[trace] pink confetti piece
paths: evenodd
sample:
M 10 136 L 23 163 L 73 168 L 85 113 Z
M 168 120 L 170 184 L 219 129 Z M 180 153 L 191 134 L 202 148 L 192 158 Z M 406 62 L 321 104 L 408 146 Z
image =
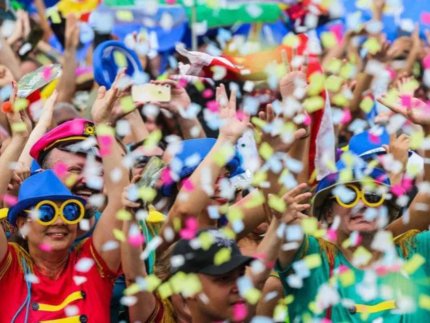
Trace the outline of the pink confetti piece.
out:
M 359 235 L 358 234 L 355 241 L 353 241 L 353 246 L 356 247 L 360 245 L 361 245 L 362 239 L 363 238 Z
M 145 239 L 143 235 L 141 234 L 136 234 L 138 235 L 129 236 L 128 239 L 127 238 L 129 244 L 133 247 L 138 247 L 142 246 L 145 241 Z
M 52 250 L 52 246 L 49 246 L 51 245 L 45 243 L 41 243 L 39 246 L 39 249 L 42 251 L 48 252 Z
M 349 267 L 345 265 L 340 265 L 338 268 L 339 274 L 341 274 L 349 270 Z
M 165 185 L 169 185 L 173 183 L 174 182 L 171 175 L 171 170 L 169 168 L 165 168 L 164 170 L 163 168 L 160 179 L 162 184 Z
M 184 88 L 187 86 L 187 82 L 188 83 L 186 78 L 181 78 L 178 82 L 178 86 Z
M 338 43 L 341 43 L 343 39 L 343 26 L 340 24 L 334 24 L 336 25 L 332 25 L 329 29 L 336 37 Z
M 45 67 L 42 72 L 43 78 L 45 80 L 49 80 L 51 76 L 52 72 L 52 69 L 49 67 Z
M 208 99 L 212 97 L 213 95 L 213 91 L 211 89 L 207 89 L 205 90 L 204 90 L 202 94 L 203 98 Z
M 237 119 L 240 121 L 244 120 L 246 118 L 246 114 L 244 112 L 240 111 L 239 110 L 236 114 Z
M 99 146 L 99 152 L 102 157 L 105 156 L 110 155 L 111 153 L 111 147 L 113 143 L 113 137 L 111 136 L 101 136 L 98 138 Z
M 190 179 L 191 178 L 186 178 L 188 179 L 183 180 L 181 183 L 185 190 L 190 192 L 194 190 L 194 186 Z
M 166 0 L 166 3 L 171 5 L 176 3 L 176 0 Z
M 389 73 L 390 79 L 392 80 L 396 78 L 396 73 L 394 69 L 390 67 L 387 67 L 386 69 Z
M 404 194 L 404 190 L 402 186 L 400 185 L 395 185 L 391 187 L 391 191 L 394 195 L 399 196 L 403 195 Z
M 303 123 L 305 126 L 309 126 L 311 123 L 311 119 L 310 115 L 306 113 L 305 116 Z
M 341 120 L 340 122 L 341 124 L 345 124 L 349 122 L 352 118 L 351 113 L 349 109 L 348 109 L 344 111 L 343 110 L 343 115 Z
M 243 321 L 247 316 L 247 309 L 245 304 L 243 303 L 239 303 L 234 305 L 233 310 L 234 319 L 238 321 Z
M 425 69 L 430 69 L 430 55 L 427 55 L 423 60 L 423 65 Z
M 430 13 L 428 12 L 425 12 L 421 13 L 420 17 L 420 21 L 425 25 L 430 26 Z
M 218 103 L 214 100 L 210 101 L 208 101 L 206 105 L 207 108 L 212 112 L 218 112 L 219 110 Z
M 329 319 L 325 318 L 321 320 L 321 323 L 331 323 L 333 322 Z
M 185 222 L 185 228 L 180 231 L 180 235 L 182 239 L 189 240 L 193 239 L 196 235 L 196 231 L 198 230 L 198 226 L 197 219 L 192 217 L 188 217 Z
M 408 108 L 411 108 L 412 104 L 412 97 L 409 95 L 402 95 L 401 97 L 400 95 L 401 103 L 402 105 Z
M 405 191 L 410 191 L 412 189 L 413 185 L 413 179 L 406 177 L 404 177 L 402 181 L 402 184 L 401 185 Z
M 369 141 L 374 144 L 380 144 L 381 140 L 379 136 L 376 135 L 371 133 L 370 131 L 369 134 Z
M 63 177 L 67 171 L 67 165 L 61 162 L 57 162 L 59 163 L 56 163 L 53 170 L 55 174 L 59 177 Z
M 332 242 L 336 242 L 337 240 L 337 231 L 333 230 L 334 229 L 329 228 L 326 233 L 326 239 L 327 239 Z
M 10 206 L 14 206 L 17 202 L 18 200 L 16 196 L 5 194 L 3 197 L 3 201 Z

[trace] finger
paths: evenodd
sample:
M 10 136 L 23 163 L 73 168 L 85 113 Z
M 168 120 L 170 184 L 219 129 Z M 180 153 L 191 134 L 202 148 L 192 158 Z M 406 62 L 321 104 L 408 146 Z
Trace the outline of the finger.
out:
M 307 130 L 302 128 L 301 128 L 297 130 L 296 130 L 294 134 L 295 141 L 296 140 L 297 140 L 301 139 L 307 135 Z
M 293 51 L 293 55 L 292 60 L 291 60 L 293 64 L 291 64 L 292 66 L 292 71 L 298 71 L 298 68 L 294 66 L 294 61 L 297 56 L 297 50 L 294 46 Z
M 387 154 L 391 153 L 390 152 L 390 150 L 389 146 L 384 144 L 383 146 L 382 144 L 383 149 L 385 149 Z
M 303 190 L 309 186 L 305 183 L 302 183 L 285 194 L 284 193 L 283 199 L 285 200 L 291 197 L 294 197 Z
M 104 98 L 106 94 L 106 88 L 103 86 L 102 86 L 98 89 L 97 100 L 100 100 Z
M 124 200 L 123 202 L 123 206 L 126 207 L 133 208 L 131 209 L 135 208 L 139 208 L 141 206 L 140 203 L 138 203 L 132 202 L 128 200 Z
M 282 61 L 286 69 L 286 72 L 289 73 L 290 73 L 290 66 L 287 56 L 286 50 L 284 48 L 281 52 Z
M 309 218 L 309 216 L 303 213 L 299 212 L 297 212 L 297 219 L 303 220 L 301 219 Z
M 131 183 L 134 184 L 138 182 L 141 178 L 142 177 L 141 174 L 136 174 L 138 175 L 135 175 L 132 179 Z
M 266 114 L 267 116 L 266 121 L 270 123 L 273 121 L 275 117 L 272 104 L 268 104 L 266 107 Z
M 304 211 L 310 208 L 310 204 L 299 204 L 295 206 L 296 210 L 299 211 Z
M 390 145 L 394 144 L 395 143 L 397 139 L 397 135 L 395 131 L 389 134 L 389 139 Z
M 392 111 L 399 114 L 406 115 L 406 111 L 405 110 L 402 106 L 397 103 L 394 103 L 386 99 L 384 95 L 383 97 L 377 99 L 378 102 L 384 105 L 390 109 Z
M 299 203 L 311 197 L 312 195 L 312 193 L 310 192 L 307 192 L 299 194 L 294 197 L 294 201 L 295 203 Z M 305 189 L 301 190 L 302 191 Z
M 230 95 L 229 108 L 234 111 L 236 111 L 236 103 L 237 97 L 236 90 L 232 90 Z

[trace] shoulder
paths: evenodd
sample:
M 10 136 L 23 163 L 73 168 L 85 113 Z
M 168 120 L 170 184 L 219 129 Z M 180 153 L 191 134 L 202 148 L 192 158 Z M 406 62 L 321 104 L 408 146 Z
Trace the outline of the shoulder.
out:
M 15 243 L 8 243 L 8 249 L 4 259 L 0 261 L 0 281 L 10 270 L 15 274 L 12 276 L 16 277 L 16 272 L 17 274 L 19 268 L 19 272 L 24 273 L 24 268 L 28 268 L 29 272 L 33 272 L 32 266 L 32 262 L 30 257 L 26 250 L 17 244 Z

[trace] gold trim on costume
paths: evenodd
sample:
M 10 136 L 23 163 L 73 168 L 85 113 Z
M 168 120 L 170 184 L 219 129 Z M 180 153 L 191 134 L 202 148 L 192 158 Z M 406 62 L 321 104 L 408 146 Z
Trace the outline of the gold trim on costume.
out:
M 79 323 L 81 322 L 79 314 L 78 316 L 69 317 L 61 319 L 45 321 L 40 321 L 40 323 Z
M 54 305 L 44 304 L 38 303 L 38 311 L 56 312 L 61 310 L 63 309 L 72 302 L 78 300 L 83 299 L 82 293 L 80 290 L 69 295 L 62 303 L 58 305 Z
M 373 306 L 367 305 L 356 304 L 356 312 L 359 313 L 364 313 L 371 314 L 393 309 L 396 309 L 396 305 L 394 300 L 389 300 L 391 301 L 385 301 Z
M 60 139 L 57 140 L 52 143 L 44 148 L 43 150 L 45 151 L 49 149 L 55 145 L 60 142 L 63 142 L 73 140 L 86 140 L 87 138 L 88 137 L 80 136 L 70 136 L 72 137 L 68 137 Z

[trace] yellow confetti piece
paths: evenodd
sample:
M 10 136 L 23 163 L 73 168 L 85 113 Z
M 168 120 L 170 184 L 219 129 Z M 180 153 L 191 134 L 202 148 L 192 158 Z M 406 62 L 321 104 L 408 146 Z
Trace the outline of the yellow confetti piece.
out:
M 344 107 L 348 106 L 350 102 L 346 96 L 342 93 L 339 93 L 335 95 L 332 100 L 334 105 L 340 107 Z
M 299 46 L 300 42 L 300 38 L 294 34 L 292 33 L 288 33 L 283 39 L 282 44 L 289 47 L 295 48 Z
M 206 5 L 207 6 L 212 9 L 215 9 L 219 7 L 220 6 L 219 1 L 220 0 L 207 0 Z
M 270 159 L 274 152 L 273 148 L 266 142 L 263 142 L 260 147 L 259 152 L 262 158 L 266 160 Z
M 220 150 L 216 152 L 213 158 L 214 162 L 219 166 L 221 167 L 227 164 L 228 161 L 235 155 L 235 151 L 234 147 L 230 144 L 226 144 L 222 146 Z
M 27 99 L 23 98 L 17 98 L 13 106 L 13 110 L 17 112 L 20 111 L 24 110 L 28 107 L 29 103 L 29 101 Z
M 162 284 L 161 284 L 158 289 L 159 294 L 162 299 L 165 299 L 171 296 L 173 293 L 172 289 L 169 283 L 167 282 Z
M 371 37 L 363 44 L 363 48 L 367 49 L 369 53 L 373 55 L 377 53 L 381 50 L 381 45 L 379 41 L 375 38 Z
M 419 306 L 419 307 L 430 311 L 430 297 L 429 295 L 421 294 L 419 297 L 419 302 L 418 300 Z
M 306 99 L 305 102 L 304 100 L 303 106 L 306 111 L 310 113 L 314 112 L 323 108 L 325 104 L 324 99 L 320 96 L 317 96 Z
M 312 254 L 305 257 L 304 260 L 305 263 L 309 269 L 313 269 L 318 267 L 321 266 L 321 258 L 320 254 Z
M 369 97 L 365 97 L 361 102 L 359 106 L 365 113 L 369 113 L 372 109 L 374 105 L 374 101 Z
M 252 181 L 252 185 L 254 186 L 258 186 L 263 182 L 267 180 L 267 173 L 263 171 L 258 171 L 254 173 Z
M 223 235 L 227 238 L 231 240 L 235 240 L 236 239 L 236 235 L 234 231 L 231 228 L 225 227 L 221 229 Z
M 116 239 L 121 242 L 126 242 L 126 237 L 125 235 L 121 230 L 117 229 L 113 229 L 113 234 L 115 238 Z
M 260 128 L 264 128 L 265 127 L 267 123 L 261 119 L 257 117 L 252 117 L 251 119 L 252 125 L 253 123 L 256 127 Z
M 143 186 L 138 189 L 138 194 L 141 199 L 146 202 L 150 202 L 149 203 L 153 201 L 157 194 L 157 190 L 154 189 L 150 187 L 147 187 Z
M 230 260 L 231 258 L 231 250 L 227 248 L 221 248 L 215 255 L 214 259 L 214 263 L 217 267 L 218 266 Z
M 173 227 L 175 232 L 179 232 L 180 231 L 182 226 L 181 224 L 181 220 L 177 217 L 176 216 L 173 220 Z
M 337 45 L 338 44 L 337 39 L 334 33 L 330 32 L 325 32 L 321 34 L 321 42 L 324 48 L 329 49 Z
M 403 271 L 407 273 L 408 274 L 412 274 L 418 269 L 425 263 L 425 258 L 419 254 L 414 254 L 412 258 L 403 265 Z
M 341 158 L 343 162 L 348 168 L 352 168 L 354 164 L 354 155 L 350 151 L 346 151 L 348 152 L 343 153 Z
M 130 296 L 138 293 L 141 292 L 141 288 L 138 284 L 134 283 L 129 286 L 129 287 L 124 290 L 124 294 L 127 296 Z
M 131 213 L 123 209 L 118 211 L 116 216 L 118 220 L 126 221 L 130 221 L 132 218 L 132 217 Z
M 347 64 L 343 65 L 340 71 L 340 76 L 344 79 L 350 79 L 354 78 L 356 73 L 356 66 L 350 63 L 345 63 Z
M 27 131 L 27 127 L 25 123 L 23 122 L 16 122 L 11 125 L 12 132 L 16 132 L 15 133 Z
M 334 74 L 338 74 L 342 66 L 342 61 L 338 59 L 334 58 L 329 62 L 329 63 L 327 67 L 327 71 Z
M 65 182 L 66 187 L 70 188 L 74 186 L 78 178 L 78 175 L 76 174 L 72 174 L 68 177 L 67 178 Z
M 410 136 L 410 149 L 414 150 L 417 149 L 421 149 L 424 139 L 424 133 L 422 132 L 413 132 Z
M 262 205 L 265 201 L 265 198 L 263 194 L 260 190 L 255 190 L 251 193 L 253 198 L 248 201 L 245 202 L 244 207 L 249 209 L 252 208 Z
M 343 80 L 341 77 L 332 75 L 326 79 L 325 84 L 328 91 L 335 93 L 339 91 L 342 85 L 343 81 Z
M 59 12 L 56 10 L 50 10 L 49 14 L 48 14 L 51 19 L 53 25 L 54 24 L 60 24 L 62 22 Z
M 133 18 L 133 13 L 131 11 L 123 10 L 119 10 L 116 12 L 116 16 L 118 20 L 122 21 L 129 22 L 133 21 L 134 17 Z
M 281 213 L 285 212 L 286 208 L 286 204 L 284 200 L 280 197 L 275 195 L 269 195 L 268 203 L 269 207 Z
M 186 274 L 182 272 L 179 272 L 174 275 L 174 277 L 173 275 L 169 281 L 170 283 L 170 285 L 174 293 L 178 294 L 181 293 L 183 287 L 182 287 L 187 278 L 187 276 Z
M 122 108 L 124 112 L 124 113 L 128 113 L 133 111 L 136 107 L 136 106 L 131 96 L 127 96 L 120 99 L 120 103 Z
M 244 216 L 244 214 L 242 210 L 239 207 L 231 206 L 228 211 L 227 215 L 227 219 L 231 222 L 237 221 L 238 220 L 242 220 Z
M 247 291 L 246 292 L 244 297 L 247 301 L 249 304 L 254 305 L 260 300 L 262 294 L 261 291 L 255 288 L 252 288 Z
M 324 90 L 325 82 L 325 75 L 321 73 L 313 73 L 310 78 L 309 83 L 310 81 L 308 88 L 308 95 L 310 96 L 314 96 L 318 95 Z
M 353 173 L 352 169 L 344 169 L 339 172 L 339 182 L 348 182 L 352 180 L 353 178 Z
M 199 80 L 198 80 L 194 82 L 194 85 L 199 92 L 203 92 L 205 89 L 205 85 Z
M 115 129 L 107 125 L 102 124 L 97 126 L 96 127 L 96 134 L 99 136 L 114 136 L 115 134 Z
M 155 291 L 160 284 L 161 284 L 161 280 L 157 277 L 155 275 L 151 274 L 146 278 L 147 290 L 147 291 L 151 292 Z
M 114 51 L 114 55 L 113 53 L 115 63 L 119 68 L 123 68 L 128 66 L 127 61 L 127 60 L 124 54 L 118 51 Z
M 304 233 L 307 234 L 312 234 L 316 231 L 318 227 L 318 223 L 316 218 L 304 218 L 301 223 L 303 230 Z
M 355 282 L 355 275 L 353 271 L 349 269 L 340 274 L 339 277 L 341 283 L 343 287 L 347 287 L 353 285 Z
M 360 264 L 364 265 L 368 264 L 372 257 L 372 253 L 371 253 L 365 248 L 361 246 L 359 246 L 355 251 L 353 254 L 354 260 L 358 262 Z
M 213 236 L 206 232 L 202 232 L 204 233 L 200 234 L 199 238 L 198 238 L 201 245 L 201 248 L 206 251 L 207 250 L 211 247 L 214 242 Z
M 200 280 L 196 274 L 188 274 L 186 278 L 183 283 L 183 286 L 182 293 L 184 297 L 189 297 L 195 295 L 200 292 L 202 288 Z
M 156 147 L 160 141 L 162 137 L 162 133 L 161 130 L 153 130 L 146 139 L 144 145 L 144 147 L 148 149 L 152 149 Z

